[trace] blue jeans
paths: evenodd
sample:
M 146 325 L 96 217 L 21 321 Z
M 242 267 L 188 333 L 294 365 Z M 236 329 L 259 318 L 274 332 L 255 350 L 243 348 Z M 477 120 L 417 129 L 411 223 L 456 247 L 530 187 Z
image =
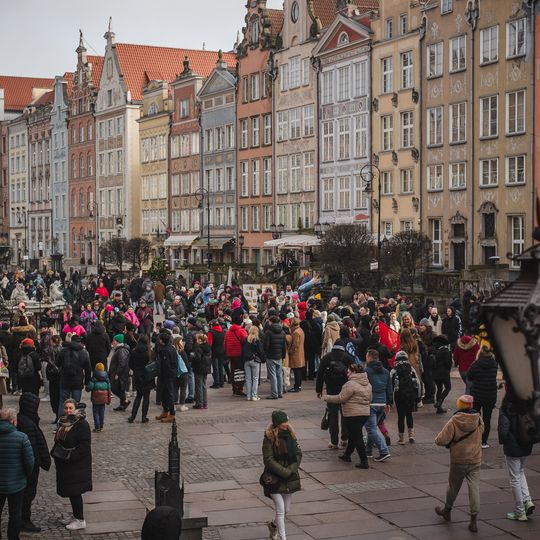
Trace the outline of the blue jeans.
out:
M 470 394 L 471 382 L 467 379 L 468 372 L 464 372 L 460 371 L 459 373 L 465 385 L 465 394 Z
M 259 376 L 260 370 L 260 363 L 253 360 L 250 360 L 244 363 L 246 393 L 248 398 L 257 397 Z
M 58 413 L 58 417 L 64 416 L 64 403 L 68 398 L 72 398 L 78 403 L 80 402 L 82 393 L 82 389 L 76 389 L 72 390 L 64 388 L 60 388 L 60 395 Z
M 271 392 L 272 397 L 278 397 L 282 395 L 283 381 L 282 360 L 267 359 L 267 365 L 268 377 L 270 382 Z
M 195 391 L 195 378 L 194 374 L 192 370 L 188 370 L 188 399 L 194 399 Z
M 372 448 L 374 444 L 379 450 L 381 456 L 388 454 L 389 451 L 384 438 L 378 428 L 378 424 L 384 415 L 384 407 L 370 407 L 370 414 L 369 418 L 365 424 L 365 426 L 367 433 L 367 441 L 366 450 L 368 455 L 372 453 Z
M 105 410 L 105 404 L 93 404 L 92 409 L 94 421 L 94 425 L 96 429 L 103 428 L 104 424 Z

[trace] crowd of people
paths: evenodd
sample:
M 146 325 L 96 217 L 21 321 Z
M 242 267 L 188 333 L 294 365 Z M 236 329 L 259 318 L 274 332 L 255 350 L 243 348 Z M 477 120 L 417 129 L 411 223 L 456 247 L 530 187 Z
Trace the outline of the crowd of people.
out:
M 343 449 L 338 459 L 350 463 L 355 450 L 359 456 L 358 469 L 369 469 L 369 458 L 381 462 L 389 460 L 392 441 L 386 418 L 393 407 L 397 416 L 397 444 L 415 443 L 414 417 L 419 408 L 432 405 L 434 414 L 447 415 L 445 401 L 452 387 L 451 370 L 456 365 L 465 387 L 458 408 L 435 442 L 451 447 L 450 485 L 446 505 L 436 512 L 449 521 L 453 502 L 464 477 L 477 491 L 482 448 L 487 448 L 492 412 L 498 397 L 498 364 L 488 342 L 471 330 L 470 308 L 481 300 L 468 293 L 441 306 L 429 299 L 421 302 L 399 295 L 377 299 L 367 290 L 343 299 L 334 288 L 335 296 L 323 299 L 308 276 L 296 286 L 261 290 L 249 302 L 236 282 L 218 287 L 194 281 L 190 286 L 142 278 L 119 280 L 104 274 L 97 278 L 76 275 L 70 282 L 72 301 L 57 313 L 49 309 L 35 317 L 20 301 L 10 323 L 0 323 L 0 398 L 9 393 L 20 396 L 19 414 L 2 407 L 0 419 L 0 456 L 20 446 L 18 466 L 0 459 L 0 511 L 7 497 L 11 511 L 8 538 L 18 538 L 18 530 L 36 532 L 40 529 L 31 522 L 31 506 L 36 490 L 40 468 L 47 469 L 52 465 L 36 412 L 40 401 L 49 402 L 54 418 L 55 443 L 50 454 L 55 461 L 58 494 L 71 500 L 72 512 L 65 522 L 69 530 L 85 529 L 82 493 L 92 489 L 91 427 L 86 420 L 85 400 L 91 403 L 95 434 L 106 428 L 107 411 L 115 396 L 114 412 L 128 412 L 127 422 L 147 422 L 152 390 L 162 411 L 155 420 L 167 424 L 190 408 L 203 411 L 212 406 L 212 391 L 230 385 L 233 398 L 258 402 L 263 374 L 269 382 L 268 400 L 279 400 L 306 389 L 305 381 L 314 381 L 315 393 L 327 404 L 321 426 L 329 430 L 329 449 Z M 285 518 L 291 503 L 290 494 L 301 487 L 298 472 L 301 453 L 286 414 L 278 406 L 265 433 L 263 449 L 266 478 L 275 482 L 261 482 L 276 506 L 276 519 L 268 524 L 271 538 L 285 539 Z M 515 404 L 508 392 L 498 424 L 516 497 L 516 507 L 508 519 L 526 520 L 534 506 L 526 488 L 524 465 L 530 448 L 516 438 Z M 479 497 L 471 496 L 471 531 L 475 529 Z M 400 337 L 390 345 L 381 334 L 381 328 Z M 5 276 L 1 284 L 5 295 L 13 279 Z M 44 277 L 36 275 L 31 281 L 32 285 Z

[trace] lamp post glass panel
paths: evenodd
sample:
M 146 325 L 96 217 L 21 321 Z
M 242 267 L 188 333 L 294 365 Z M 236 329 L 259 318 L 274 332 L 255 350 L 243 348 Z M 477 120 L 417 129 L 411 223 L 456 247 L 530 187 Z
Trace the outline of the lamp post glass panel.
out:
M 271 224 L 270 231 L 271 229 L 272 237 L 273 239 L 277 239 L 281 238 L 284 231 L 284 225 L 282 224 L 274 225 L 276 224 Z
M 377 223 L 377 292 L 380 299 L 381 289 L 381 229 L 381 213 L 380 209 L 381 203 L 381 193 L 380 170 L 377 166 L 372 163 L 368 163 L 362 168 L 360 173 L 364 184 L 364 192 L 370 196 L 370 214 L 372 217 L 374 208 L 373 199 L 373 182 L 377 181 L 377 190 L 378 194 L 377 205 L 378 210 Z
M 242 234 L 240 234 L 238 238 L 239 250 L 238 259 L 241 264 L 242 262 L 242 252 L 245 241 L 245 236 Z
M 96 233 L 95 237 L 96 249 L 96 265 L 98 276 L 100 272 L 99 245 L 99 215 L 97 202 L 88 202 L 88 207 L 90 218 L 95 216 L 96 220 Z M 92 256 L 92 252 L 90 249 L 90 257 Z

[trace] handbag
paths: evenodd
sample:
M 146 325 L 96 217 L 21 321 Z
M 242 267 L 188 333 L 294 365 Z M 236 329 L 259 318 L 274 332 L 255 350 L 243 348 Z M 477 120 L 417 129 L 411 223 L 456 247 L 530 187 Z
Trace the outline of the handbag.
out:
M 149 363 L 144 367 L 144 375 L 145 379 L 150 381 L 151 380 L 158 376 L 158 365 L 157 361 L 153 361 Z
M 177 351 L 177 377 L 180 377 L 188 372 L 185 362 L 181 355 Z
M 66 448 L 62 445 L 60 443 L 56 442 L 51 452 L 51 456 L 56 459 L 64 461 L 69 461 L 72 453 L 76 448 Z
M 279 488 L 281 480 L 278 476 L 266 469 L 265 469 L 261 475 L 259 481 L 260 485 L 266 489 L 271 492 Z
M 326 408 L 322 419 L 321 420 L 321 429 L 326 431 L 327 430 L 329 429 L 329 422 L 328 413 L 328 409 Z
M 240 383 L 241 382 L 245 382 L 245 371 L 242 369 L 235 369 L 233 374 L 234 382 Z

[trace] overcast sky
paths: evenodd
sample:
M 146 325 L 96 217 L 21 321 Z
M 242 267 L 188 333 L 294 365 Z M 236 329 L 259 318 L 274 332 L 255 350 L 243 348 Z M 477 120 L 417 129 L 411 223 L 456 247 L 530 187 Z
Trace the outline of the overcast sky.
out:
M 103 55 L 105 43 L 102 35 L 106 32 L 109 17 L 113 16 L 113 28 L 118 42 L 146 44 L 185 48 L 203 48 L 203 42 L 208 50 L 230 50 L 244 22 L 246 0 L 89 0 L 82 2 L 71 0 L 0 0 L 0 74 L 5 75 L 52 77 L 74 70 L 79 36 L 78 29 L 82 28 L 89 54 Z M 283 6 L 283 0 L 268 0 L 268 7 L 279 8 Z

